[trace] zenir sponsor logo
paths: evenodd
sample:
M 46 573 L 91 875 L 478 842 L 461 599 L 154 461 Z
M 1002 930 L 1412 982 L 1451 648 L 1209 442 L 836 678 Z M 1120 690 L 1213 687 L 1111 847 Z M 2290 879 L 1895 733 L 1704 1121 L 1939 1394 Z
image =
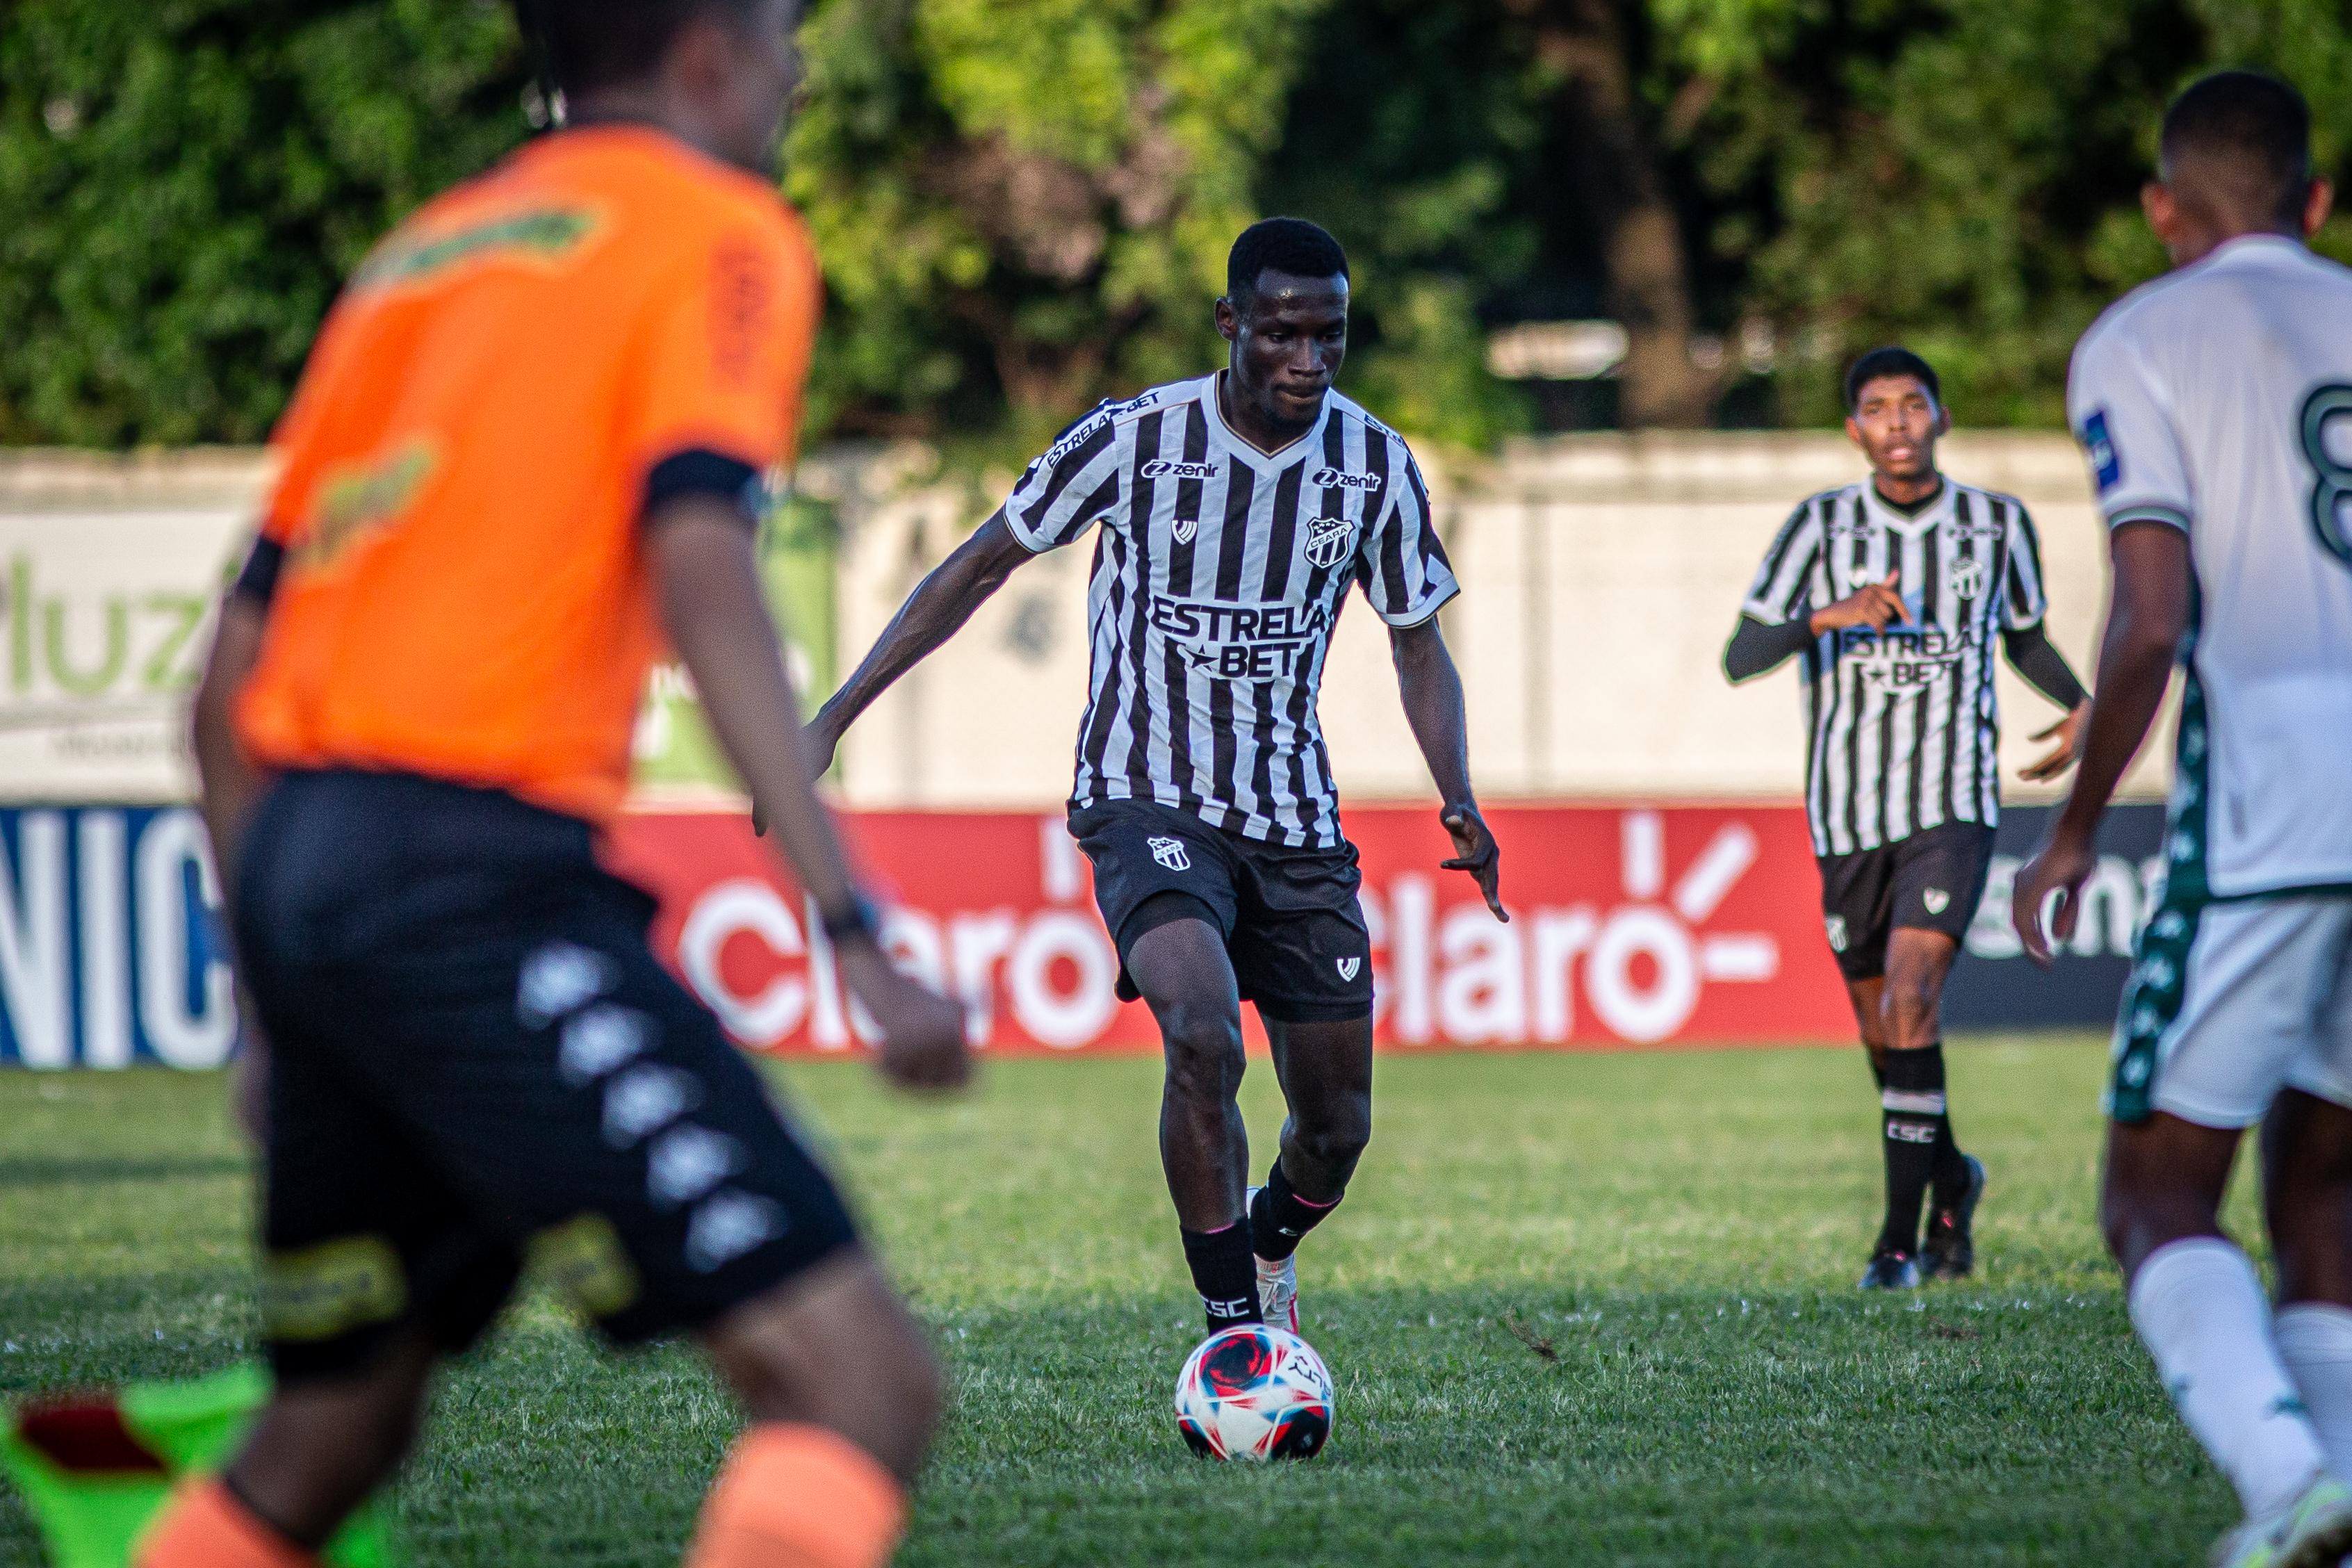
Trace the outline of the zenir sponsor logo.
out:
M 1381 476 L 1370 474 L 1351 474 L 1336 468 L 1328 466 L 1316 471 L 1308 479 L 1311 484 L 1327 489 L 1349 489 L 1375 492 L 1381 488 L 1383 481 Z
M 1216 477 L 1218 470 L 1216 464 L 1206 462 L 1191 462 L 1162 459 L 1156 459 L 1143 465 L 1139 471 L 1140 477 L 1148 479 L 1165 479 L 1207 480 Z

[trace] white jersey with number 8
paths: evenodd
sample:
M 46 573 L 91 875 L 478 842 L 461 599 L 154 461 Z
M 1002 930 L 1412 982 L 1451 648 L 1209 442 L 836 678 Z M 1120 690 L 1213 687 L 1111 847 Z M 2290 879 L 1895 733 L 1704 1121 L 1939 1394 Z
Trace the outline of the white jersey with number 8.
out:
M 2280 236 L 2232 239 L 2208 258 L 2137 289 L 2106 311 L 2075 348 L 2068 393 L 2070 422 L 2085 448 L 2108 526 L 2152 521 L 2182 529 L 2190 540 L 2197 591 L 2174 806 L 2175 888 L 2200 876 L 2210 897 L 2352 886 L 2352 272 Z

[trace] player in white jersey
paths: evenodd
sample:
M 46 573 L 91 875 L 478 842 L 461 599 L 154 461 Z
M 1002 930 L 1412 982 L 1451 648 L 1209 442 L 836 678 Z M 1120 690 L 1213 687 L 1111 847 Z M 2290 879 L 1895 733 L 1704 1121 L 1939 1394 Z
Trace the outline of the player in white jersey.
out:
M 2014 920 L 2037 959 L 2073 927 L 2099 813 L 2158 711 L 2177 652 L 2186 668 L 2162 904 L 2144 932 L 2117 1027 L 2100 1217 L 2126 1279 L 2132 1318 L 2187 1423 L 2236 1487 L 2248 1515 L 2214 1558 L 2237 1568 L 2318 1568 L 2352 1551 L 2352 272 L 2312 255 L 2301 242 L 2326 218 L 2333 193 L 2311 173 L 2308 111 L 2294 89 L 2263 75 L 2227 71 L 2187 89 L 2165 117 L 2160 181 L 2147 187 L 2144 207 L 2177 268 L 2112 307 L 2078 344 L 2069 382 L 2069 416 L 2088 454 L 2111 536 L 2114 594 L 2079 777 L 2043 848 L 2016 879 Z M 2263 1127 L 2264 1203 L 2279 1277 L 2273 1311 L 2246 1256 L 2223 1235 L 2218 1215 L 2242 1130 Z
M 1886 1208 L 1861 1287 L 1899 1289 L 1973 1272 L 1972 1215 L 1986 1182 L 1982 1164 L 1958 1149 L 1948 1113 L 1940 1026 L 1940 993 L 1987 882 L 1999 806 L 1996 649 L 2066 714 L 2038 737 L 2059 742 L 2025 776 L 2052 777 L 2070 764 L 2088 696 L 2048 637 L 2037 533 L 2017 499 L 1960 484 L 1937 470 L 1935 444 L 1950 425 L 1935 369 L 1910 351 L 1889 346 L 1863 355 L 1847 373 L 1848 433 L 1871 464 L 1870 478 L 1801 501 L 1766 552 L 1723 662 L 1733 681 L 1748 680 L 1801 656 L 1809 722 L 1807 805 L 1822 879 L 1825 931 L 1848 990 L 1880 1093 Z M 1921 1205 L 1933 1187 L 1926 1243 L 1920 1244 Z
M 852 721 L 893 680 L 950 636 L 1020 563 L 1097 531 L 1089 593 L 1090 699 L 1080 729 L 1069 826 L 1094 865 L 1097 902 L 1118 949 L 1120 994 L 1146 1001 L 1161 1027 L 1167 1063 L 1160 1143 L 1186 1255 L 1211 1329 L 1261 1318 L 1297 1327 L 1295 1247 L 1338 1204 L 1370 1135 L 1373 1001 L 1369 935 L 1358 903 L 1356 852 L 1344 837 L 1315 701 L 1333 626 L 1355 585 L 1388 626 L 1406 715 L 1444 801 L 1439 816 L 1457 851 L 1444 866 L 1470 872 L 1499 920 L 1498 851 L 1470 792 L 1461 685 L 1434 616 L 1457 592 L 1414 460 L 1400 437 L 1331 388 L 1347 343 L 1348 265 L 1338 243 L 1314 224 L 1280 217 L 1252 226 L 1234 245 L 1215 322 L 1233 348 L 1224 370 L 1099 406 L 1033 462 L 1003 506 L 918 587 L 859 668 L 809 727 L 820 769 Z M 1235 1095 L 1244 1068 L 1240 1002 L 1256 1004 L 1290 1112 L 1265 1185 L 1247 1188 L 1247 1139 Z

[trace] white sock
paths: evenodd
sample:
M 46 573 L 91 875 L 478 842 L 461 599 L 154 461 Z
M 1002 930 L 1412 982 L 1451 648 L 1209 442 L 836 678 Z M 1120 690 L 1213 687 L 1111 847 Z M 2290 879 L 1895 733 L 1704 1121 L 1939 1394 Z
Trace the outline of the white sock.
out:
M 2330 1469 L 2337 1478 L 2352 1477 L 2352 1310 L 2335 1304 L 2303 1302 L 2279 1309 L 2274 1319 L 2275 1343 L 2304 1401 L 2308 1417 L 2318 1436 Z
M 2235 1245 L 2202 1237 L 2168 1244 L 2146 1260 L 2129 1289 L 2130 1314 L 2184 1420 L 2237 1490 L 2249 1516 L 2259 1516 L 2293 1499 L 2326 1460 L 2316 1435 L 2272 1339 L 2270 1307 L 2250 1260 Z

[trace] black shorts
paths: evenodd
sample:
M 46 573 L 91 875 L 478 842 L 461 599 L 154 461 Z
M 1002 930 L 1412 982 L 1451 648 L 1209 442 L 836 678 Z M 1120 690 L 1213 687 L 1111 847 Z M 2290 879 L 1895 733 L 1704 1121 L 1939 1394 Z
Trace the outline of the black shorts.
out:
M 1213 826 L 1189 813 L 1147 801 L 1113 801 L 1072 811 L 1068 827 L 1093 864 L 1097 900 L 1120 956 L 1118 993 L 1126 1001 L 1138 997 L 1126 963 L 1136 940 L 1170 919 L 1201 917 L 1223 932 L 1243 1000 L 1254 1001 L 1263 1017 L 1287 1022 L 1348 1021 L 1370 1016 L 1374 1006 L 1369 936 L 1357 897 L 1361 879 L 1353 845 L 1328 849 L 1282 847 Z
M 1874 849 L 1819 858 L 1826 934 L 1843 975 L 1851 982 L 1882 977 L 1891 931 L 1898 928 L 1930 930 L 1961 941 L 1973 919 L 1985 889 L 1995 838 L 1994 829 L 1976 824 L 1949 822 Z
M 333 1375 L 362 1365 L 396 1332 L 420 1324 L 445 1351 L 463 1350 L 491 1322 L 526 1265 L 564 1292 L 617 1342 L 701 1325 L 856 1240 L 841 1198 L 709 1014 L 656 962 L 645 942 L 653 900 L 597 867 L 588 826 L 502 795 L 399 773 L 295 773 L 271 788 L 247 833 L 236 905 L 241 962 L 270 1046 L 263 1305 L 264 1331 L 280 1379 Z

